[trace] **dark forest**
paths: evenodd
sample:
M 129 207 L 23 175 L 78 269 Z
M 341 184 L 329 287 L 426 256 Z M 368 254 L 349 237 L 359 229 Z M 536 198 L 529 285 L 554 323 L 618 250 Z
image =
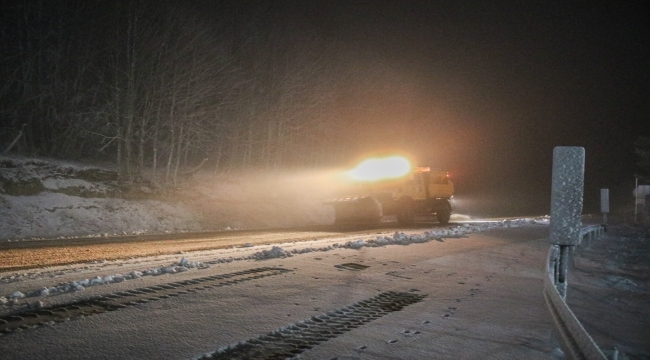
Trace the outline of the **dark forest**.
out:
M 158 179 L 174 180 L 180 169 L 198 166 L 211 167 L 215 172 L 254 167 L 263 169 L 320 166 L 340 161 L 356 144 L 353 113 L 363 112 L 367 102 L 362 97 L 380 99 L 398 91 L 390 70 L 382 62 L 343 42 L 325 40 L 318 26 L 304 26 L 305 17 L 296 18 L 289 12 L 272 4 L 250 8 L 246 4 L 195 2 L 184 5 L 171 1 L 44 1 L 20 3 L 3 7 L 1 25 L 2 86 L 0 90 L 0 138 L 4 147 L 23 129 L 24 134 L 14 150 L 20 153 L 39 156 L 108 161 L 117 165 L 124 181 L 139 179 L 143 168 L 150 168 Z

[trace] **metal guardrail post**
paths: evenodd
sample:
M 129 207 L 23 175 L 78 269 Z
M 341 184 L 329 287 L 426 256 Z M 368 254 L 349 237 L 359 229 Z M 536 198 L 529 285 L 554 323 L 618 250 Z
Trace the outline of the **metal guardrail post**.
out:
M 558 281 L 559 269 L 559 255 L 560 251 L 559 246 L 552 245 L 549 251 L 548 268 L 548 272 L 549 276 L 553 281 L 554 285 Z
M 579 244 L 582 240 L 581 225 L 581 220 L 583 200 L 585 151 L 583 147 L 555 147 L 553 153 L 552 185 L 550 231 L 550 241 L 552 245 L 558 245 L 560 249 L 559 264 L 559 273 L 555 285 L 562 297 L 566 297 L 567 277 L 570 248 Z

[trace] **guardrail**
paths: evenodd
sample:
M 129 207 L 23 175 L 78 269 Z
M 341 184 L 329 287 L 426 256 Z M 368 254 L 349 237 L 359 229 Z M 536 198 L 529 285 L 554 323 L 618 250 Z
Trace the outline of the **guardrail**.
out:
M 566 289 L 567 285 L 566 281 L 559 281 L 561 270 L 562 262 L 560 258 L 561 254 L 560 245 L 551 245 L 548 252 L 547 259 L 547 276 L 544 277 L 544 297 L 548 308 L 552 316 L 560 342 L 565 353 L 570 359 L 607 360 L 607 358 L 590 336 L 565 302 Z M 595 239 L 604 233 L 604 227 L 601 225 L 591 225 L 581 229 L 580 234 L 580 245 L 588 245 Z

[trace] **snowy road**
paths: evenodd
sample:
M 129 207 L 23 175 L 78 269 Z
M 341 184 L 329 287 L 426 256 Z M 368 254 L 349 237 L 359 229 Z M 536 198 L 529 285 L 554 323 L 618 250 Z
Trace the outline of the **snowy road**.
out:
M 0 241 L 0 271 L 30 269 L 39 267 L 81 263 L 99 260 L 113 260 L 192 251 L 230 248 L 236 246 L 270 244 L 317 239 L 333 239 L 378 232 L 390 234 L 404 229 L 397 228 L 395 223 L 386 223 L 379 225 L 350 225 L 346 227 L 328 226 L 316 226 L 288 229 L 207 232 L 114 237 L 99 237 L 77 238 L 8 240 Z M 425 223 L 414 224 L 410 229 L 427 229 L 444 226 L 434 223 Z
M 495 225 L 468 225 L 462 230 L 435 229 L 424 234 L 421 229 L 390 236 L 354 233 L 280 244 L 275 250 L 270 246 L 251 246 L 34 269 L 22 272 L 2 272 L 0 294 L 3 300 L 0 327 L 6 329 L 0 340 L 2 358 L 47 359 L 191 359 L 210 353 L 215 358 L 249 357 L 246 348 L 258 347 L 258 358 L 283 358 L 290 353 L 301 359 L 409 359 L 508 358 L 553 359 L 557 350 L 541 291 L 548 226 L 529 221 Z M 229 350 L 219 348 L 240 343 Z

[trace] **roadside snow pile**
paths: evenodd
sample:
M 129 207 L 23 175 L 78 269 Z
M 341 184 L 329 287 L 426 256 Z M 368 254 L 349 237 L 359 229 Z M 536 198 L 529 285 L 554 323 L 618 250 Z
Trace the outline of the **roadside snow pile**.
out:
M 516 220 L 508 220 L 497 222 L 491 222 L 468 224 L 452 227 L 445 229 L 434 229 L 430 231 L 426 231 L 422 234 L 416 234 L 408 235 L 404 233 L 397 232 L 392 236 L 379 236 L 375 239 L 366 241 L 362 239 L 346 242 L 342 247 L 353 249 L 359 249 L 363 247 L 374 247 L 390 245 L 407 245 L 415 243 L 424 243 L 432 240 L 443 241 L 443 238 L 461 238 L 471 233 L 479 232 L 496 228 L 512 228 L 521 226 L 527 224 L 541 224 L 542 222 L 532 219 L 518 219 Z
M 19 300 L 24 298 L 27 296 L 26 295 L 19 291 L 17 291 L 13 293 L 5 297 L 6 296 L 0 296 L 0 306 L 6 306 L 11 307 L 19 303 Z
M 178 263 L 177 265 L 181 267 L 190 268 L 206 268 L 210 266 L 205 265 L 201 262 L 193 261 L 188 260 L 187 258 L 183 257 Z
M 188 260 L 184 256 L 180 261 L 169 266 L 161 266 L 140 271 L 133 271 L 125 275 L 119 274 L 114 274 L 102 276 L 97 276 L 93 278 L 74 281 L 59 284 L 55 286 L 42 288 L 24 293 L 17 291 L 5 297 L 0 295 L 0 305 L 12 305 L 16 303 L 18 299 L 29 297 L 45 297 L 54 295 L 81 291 L 88 287 L 123 282 L 127 280 L 136 279 L 146 276 L 181 273 L 194 269 L 204 269 L 210 266 L 202 262 Z
M 348 241 L 343 247 L 355 249 L 359 249 L 364 246 L 366 245 L 363 239 L 358 239 L 360 240 L 352 241 Z
M 442 242 L 444 238 L 461 238 L 471 233 L 479 232 L 496 228 L 515 228 L 523 225 L 532 224 L 547 224 L 544 219 L 540 220 L 536 219 L 518 219 L 514 220 L 506 220 L 498 222 L 489 222 L 469 224 L 465 224 L 445 229 L 435 229 L 426 231 L 422 234 L 408 234 L 397 232 L 392 236 L 379 236 L 375 239 L 367 240 L 361 239 L 349 241 L 342 245 L 336 244 L 320 248 L 314 248 L 310 247 L 301 249 L 295 249 L 287 251 L 278 246 L 273 246 L 272 250 L 264 250 L 247 257 L 232 258 L 215 260 L 208 263 L 214 263 L 227 262 L 239 260 L 261 260 L 277 258 L 289 257 L 293 255 L 314 252 L 318 251 L 321 252 L 333 250 L 336 248 L 361 249 L 363 247 L 377 247 L 389 245 L 405 245 L 428 242 L 432 240 Z
M 168 266 L 160 266 L 144 270 L 142 272 L 138 271 L 135 271 L 129 274 L 130 278 L 138 278 L 144 276 L 149 276 L 167 274 L 172 274 L 184 272 L 194 268 L 199 269 L 205 269 L 209 267 L 209 265 L 202 262 L 188 260 L 185 256 L 179 262 Z
M 289 252 L 286 252 L 281 248 L 277 246 L 273 246 L 271 250 L 264 250 L 260 252 L 258 252 L 250 256 L 251 259 L 261 260 L 265 259 L 278 258 L 290 257 L 293 255 Z
M 250 256 L 242 258 L 240 259 L 259 260 L 270 259 L 275 258 L 279 258 L 290 257 L 297 254 L 302 254 L 314 252 L 319 251 L 329 251 L 335 249 L 339 245 L 335 244 L 326 247 L 316 248 L 311 247 L 300 249 L 293 249 L 290 251 L 284 251 L 281 247 L 275 246 L 270 250 L 265 250 L 256 253 Z
M 25 296 L 22 292 L 18 291 L 17 291 L 8 296 L 10 297 L 9 298 L 17 299 L 22 298 L 26 297 Z
M 334 250 L 332 249 L 336 248 L 340 246 L 338 244 L 334 244 L 326 247 L 316 248 L 312 248 L 312 247 L 300 249 L 295 249 L 291 250 L 292 255 L 293 254 L 301 254 L 308 253 L 316 251 L 322 251 L 320 252 Z

